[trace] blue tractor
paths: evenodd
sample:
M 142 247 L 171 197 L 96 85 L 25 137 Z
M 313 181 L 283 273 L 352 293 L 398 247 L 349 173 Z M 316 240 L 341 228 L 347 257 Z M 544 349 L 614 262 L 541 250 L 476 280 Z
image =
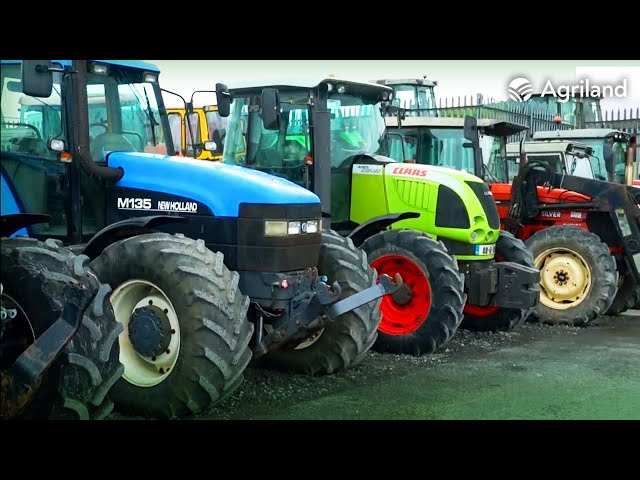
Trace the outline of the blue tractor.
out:
M 175 417 L 195 413 L 226 398 L 242 382 L 243 372 L 252 357 L 283 370 L 311 374 L 329 374 L 358 363 L 374 343 L 380 317 L 378 301 L 399 286 L 385 276 L 379 284 L 363 253 L 351 241 L 324 227 L 319 197 L 284 179 L 230 165 L 176 157 L 155 65 L 137 61 L 68 61 L 26 60 L 2 62 L 2 123 L 1 127 L 2 217 L 12 227 L 3 230 L 2 251 L 10 257 L 20 241 L 51 242 L 82 259 L 89 257 L 91 272 L 112 289 L 109 297 L 116 324 L 108 334 L 118 336 L 119 358 L 123 371 L 109 392 L 120 411 L 150 417 Z M 29 327 L 33 315 L 40 314 L 40 301 L 22 302 L 13 321 L 22 320 L 23 344 L 41 343 L 54 352 L 61 352 L 75 341 L 75 336 L 48 338 L 46 328 L 36 331 Z M 3 298 L 15 298 L 19 283 L 12 283 L 13 292 L 8 292 L 2 267 Z M 95 362 L 110 354 L 106 349 L 85 349 Z M 6 362 L 17 362 L 21 353 L 15 350 Z

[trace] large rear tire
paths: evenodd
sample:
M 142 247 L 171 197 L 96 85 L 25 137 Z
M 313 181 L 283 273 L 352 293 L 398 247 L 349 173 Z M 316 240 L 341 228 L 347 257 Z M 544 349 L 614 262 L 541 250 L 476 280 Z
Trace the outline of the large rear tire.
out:
M 612 303 L 606 313 L 606 315 L 612 316 L 619 315 L 630 309 L 636 309 L 638 304 L 640 301 L 640 284 L 638 284 L 632 274 L 627 274 L 620 279 L 618 285 L 618 290 Z
M 310 375 L 320 375 L 331 374 L 359 364 L 376 340 L 378 326 L 380 319 L 379 300 L 364 305 L 342 315 L 305 341 L 292 348 L 273 351 L 265 356 L 260 363 L 268 367 L 292 373 L 302 373 Z M 346 298 L 367 289 L 376 283 L 376 275 L 368 263 L 365 253 L 354 245 L 351 239 L 343 237 L 333 230 L 323 230 L 322 235 L 322 243 L 318 268 L 319 273 L 328 277 L 330 283 L 337 281 L 341 288 L 340 300 Z
M 533 308 L 522 309 L 504 308 L 490 306 L 482 307 L 466 304 L 461 328 L 473 331 L 506 331 L 511 330 L 523 323 L 531 314 Z M 513 262 L 525 266 L 534 267 L 533 256 L 522 241 L 514 237 L 510 232 L 500 231 L 500 235 L 496 245 L 496 261 Z M 539 284 L 532 284 L 531 290 L 539 291 Z
M 448 254 L 443 244 L 435 241 L 425 234 L 411 230 L 387 230 L 367 239 L 361 248 L 367 253 L 369 262 L 377 271 L 378 275 L 386 274 L 392 277 L 398 272 L 403 278 L 404 286 L 398 293 L 383 297 L 380 307 L 383 316 L 378 331 L 378 339 L 373 347 L 375 351 L 418 356 L 432 353 L 447 343 L 452 337 L 460 324 L 466 296 L 464 292 L 464 277 L 459 271 L 456 259 Z
M 111 393 L 118 410 L 134 415 L 174 418 L 196 413 L 222 401 L 241 384 L 244 371 L 252 356 L 248 345 L 254 330 L 246 315 L 250 300 L 238 290 L 239 273 L 228 271 L 223 262 L 223 253 L 212 253 L 201 240 L 196 241 L 180 235 L 154 233 L 128 238 L 108 246 L 92 264 L 99 275 L 113 286 L 112 302 L 117 321 L 123 324 L 124 330 L 119 338 L 121 350 L 120 357 L 125 369 L 123 376 L 114 386 Z
M 89 265 L 89 258 L 83 255 L 75 255 L 56 240 L 39 241 L 25 238 L 13 238 L 1 240 L 1 261 L 3 293 L 3 305 L 8 301 L 17 307 L 22 325 L 16 326 L 31 336 L 29 344 L 39 337 L 61 316 L 62 312 L 73 304 L 79 306 L 78 311 L 82 318 L 78 330 L 46 373 L 40 386 L 24 414 L 24 418 L 73 419 L 101 419 L 110 414 L 114 404 L 108 396 L 109 390 L 124 371 L 119 361 L 119 346 L 117 339 L 123 327 L 116 322 L 109 300 L 110 286 L 100 282 Z M 3 354 L 3 362 L 12 360 L 18 352 L 13 351 L 7 359 Z
M 535 266 L 541 271 L 540 300 L 534 309 L 532 317 L 543 323 L 579 326 L 585 325 L 608 310 L 617 292 L 618 278 L 616 263 L 607 246 L 594 234 L 577 227 L 564 225 L 555 226 L 539 231 L 527 239 L 525 243 L 533 255 Z

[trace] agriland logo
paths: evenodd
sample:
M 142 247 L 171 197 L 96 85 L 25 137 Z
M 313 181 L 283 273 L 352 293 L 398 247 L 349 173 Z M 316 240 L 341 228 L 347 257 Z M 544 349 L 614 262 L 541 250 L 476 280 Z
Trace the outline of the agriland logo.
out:
M 615 85 L 608 84 L 604 85 L 591 84 L 588 79 L 578 81 L 578 84 L 570 85 L 560 85 L 555 88 L 550 80 L 547 81 L 541 95 L 542 97 L 549 95 L 558 98 L 558 103 L 566 103 L 572 98 L 578 96 L 585 98 L 603 98 L 610 97 L 625 98 L 627 95 L 627 80 L 623 78 L 622 83 Z
M 530 99 L 532 95 L 533 88 L 531 82 L 523 77 L 519 77 L 512 80 L 509 84 L 509 96 L 512 100 L 520 102 L 526 101 Z
M 580 80 L 577 84 L 569 85 L 562 85 L 554 86 L 551 80 L 547 80 L 543 89 L 540 95 L 541 97 L 550 96 L 557 98 L 558 103 L 566 103 L 572 98 L 578 96 L 585 98 L 601 98 L 612 97 L 623 98 L 627 97 L 627 79 L 623 79 L 620 83 L 615 85 L 611 84 L 600 85 L 591 83 L 588 79 Z M 523 77 L 519 77 L 512 80 L 509 84 L 509 96 L 513 101 L 523 102 L 529 100 L 532 96 L 533 88 L 531 82 L 527 79 Z

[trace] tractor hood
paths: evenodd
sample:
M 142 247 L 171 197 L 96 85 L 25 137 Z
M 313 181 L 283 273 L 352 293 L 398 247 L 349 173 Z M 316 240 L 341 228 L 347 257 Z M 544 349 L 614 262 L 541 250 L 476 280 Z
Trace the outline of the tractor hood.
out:
M 194 200 L 208 206 L 215 216 L 237 217 L 240 203 L 262 204 L 319 204 L 320 200 L 317 195 L 287 180 L 243 167 L 214 162 L 178 157 L 131 152 L 112 152 L 108 157 L 108 166 L 124 169 L 124 176 L 113 186 L 170 194 Z

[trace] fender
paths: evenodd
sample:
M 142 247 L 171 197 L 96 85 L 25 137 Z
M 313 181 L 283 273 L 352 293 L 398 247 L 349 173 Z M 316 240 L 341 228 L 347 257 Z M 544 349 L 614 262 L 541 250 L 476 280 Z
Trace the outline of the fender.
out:
M 158 216 L 135 217 L 114 223 L 104 228 L 93 236 L 81 253 L 87 255 L 91 261 L 98 257 L 105 248 L 114 243 L 125 238 L 154 232 L 159 227 L 173 223 L 184 223 L 188 222 L 188 218 L 179 216 L 158 215 Z
M 420 217 L 420 213 L 414 212 L 406 212 L 402 213 L 387 214 L 373 218 L 360 225 L 347 236 L 352 239 L 356 247 L 360 247 L 364 242 L 365 240 L 386 229 L 391 225 L 397 222 L 407 219 Z
M 2 215 L 0 219 L 0 237 L 8 237 L 22 229 L 35 224 L 50 222 L 52 216 L 44 214 L 12 214 L 8 215 Z

